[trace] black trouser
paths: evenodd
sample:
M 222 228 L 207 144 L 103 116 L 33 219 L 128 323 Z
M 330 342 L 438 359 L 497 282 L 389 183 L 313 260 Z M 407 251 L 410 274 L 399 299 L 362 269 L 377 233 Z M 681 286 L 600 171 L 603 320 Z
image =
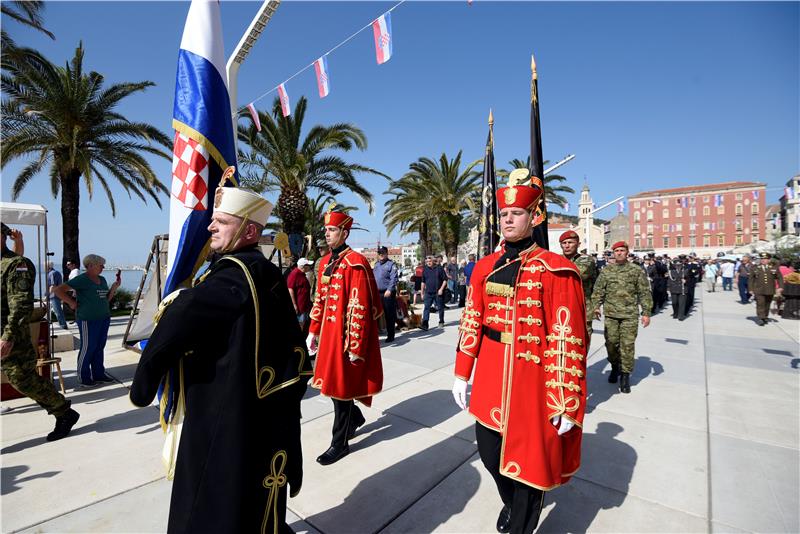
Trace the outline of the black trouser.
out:
M 543 504 L 544 495 L 543 491 L 501 475 L 499 471 L 500 465 L 500 453 L 502 438 L 498 432 L 491 430 L 476 422 L 476 436 L 479 455 L 484 465 L 494 479 L 503 503 L 511 509 L 511 534 L 528 534 L 533 532 L 537 527 Z
M 687 308 L 686 303 L 686 294 L 681 294 L 673 293 L 671 300 L 673 311 L 673 317 L 676 317 L 682 320 L 686 315 Z
M 385 297 L 385 290 L 379 290 L 382 296 L 384 315 L 386 323 L 387 335 L 387 339 L 393 339 L 395 336 L 395 330 L 397 318 L 396 311 L 396 292 L 392 290 L 390 298 Z
M 463 285 L 459 285 L 459 299 L 458 306 L 461 307 L 465 307 L 465 302 L 467 290 L 467 286 Z
M 346 445 L 348 441 L 348 435 L 350 428 L 356 427 L 364 418 L 359 408 L 355 404 L 353 400 L 341 400 L 333 399 L 335 417 L 333 425 L 331 446 L 342 447 Z
M 685 299 L 686 297 L 685 310 L 685 315 L 689 315 L 692 308 L 694 302 L 695 290 L 695 284 L 690 284 L 692 285 L 687 285 L 686 290 L 686 294 Z

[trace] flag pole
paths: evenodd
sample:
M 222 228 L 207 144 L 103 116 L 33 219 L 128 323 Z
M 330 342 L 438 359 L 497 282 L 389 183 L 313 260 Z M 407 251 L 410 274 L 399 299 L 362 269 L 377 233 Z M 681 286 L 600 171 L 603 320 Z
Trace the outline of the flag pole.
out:
M 496 197 L 496 178 L 493 149 L 494 142 L 493 133 L 493 126 L 494 122 L 492 110 L 490 108 L 488 120 L 489 130 L 486 144 L 483 168 L 483 179 L 482 184 L 478 244 L 477 252 L 478 258 L 491 254 L 499 243 L 498 220 Z
M 538 205 L 534 212 L 534 224 L 532 236 L 537 245 L 549 250 L 548 229 L 544 181 L 544 175 L 540 121 L 538 87 L 538 78 L 535 60 L 532 53 L 531 58 L 531 102 L 530 125 L 530 163 L 531 185 L 538 188 L 542 191 Z

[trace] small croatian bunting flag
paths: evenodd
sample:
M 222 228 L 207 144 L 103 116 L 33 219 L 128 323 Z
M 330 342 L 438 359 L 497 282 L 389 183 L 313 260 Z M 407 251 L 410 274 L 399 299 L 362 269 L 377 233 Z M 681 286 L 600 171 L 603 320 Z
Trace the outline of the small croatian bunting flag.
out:
M 291 112 L 290 102 L 289 97 L 284 84 L 282 82 L 278 87 L 279 98 L 282 110 L 283 117 L 289 116 Z
M 753 191 L 752 192 L 752 196 L 754 200 L 759 200 L 759 191 L 755 190 Z
M 722 204 L 722 195 L 718 194 L 714 196 L 714 206 L 716 207 L 720 207 Z
M 257 131 L 260 132 L 261 130 L 260 120 L 257 112 L 255 108 L 253 103 L 248 103 L 247 107 L 255 126 Z
M 376 53 L 377 63 L 382 64 L 386 62 L 391 58 L 392 52 L 391 19 L 391 14 L 388 12 L 381 16 L 372 23 Z
M 314 66 L 316 74 L 318 89 L 320 98 L 324 98 L 328 95 L 330 90 L 329 83 L 328 71 L 327 56 L 322 56 L 314 62 Z
M 784 188 L 785 195 L 788 201 L 794 199 L 794 193 L 793 188 L 789 188 L 788 186 Z
M 660 199 L 653 199 L 652 202 L 656 204 L 661 204 L 662 202 L 662 200 Z
M 618 212 L 620 213 L 624 212 L 625 208 L 625 200 L 623 199 L 619 201 L 618 202 Z
M 564 210 L 565 212 L 569 212 L 570 208 L 570 206 L 569 202 L 566 202 L 564 206 Z
M 681 206 L 684 207 L 688 207 L 688 197 L 682 197 L 681 200 Z

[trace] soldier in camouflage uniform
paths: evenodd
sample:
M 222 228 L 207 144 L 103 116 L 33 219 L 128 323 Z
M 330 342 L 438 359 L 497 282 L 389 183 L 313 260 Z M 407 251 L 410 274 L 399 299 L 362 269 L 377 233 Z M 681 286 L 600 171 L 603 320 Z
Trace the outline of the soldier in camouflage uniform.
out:
M 598 276 L 598 270 L 594 258 L 587 255 L 578 253 L 578 247 L 580 243 L 580 239 L 577 233 L 571 229 L 561 234 L 559 241 L 565 258 L 571 261 L 577 266 L 581 276 L 585 299 L 587 313 L 586 314 L 586 327 L 587 331 L 586 340 L 586 349 L 588 354 L 590 342 L 593 331 L 592 322 L 594 317 L 592 311 L 591 303 L 593 288 Z
M 600 318 L 600 307 L 604 306 L 605 320 L 605 336 L 608 359 L 612 366 L 608 381 L 615 384 L 620 378 L 620 392 L 630 394 L 630 375 L 634 367 L 635 341 L 638 331 L 637 320 L 640 314 L 643 327 L 649 326 L 652 304 L 652 297 L 647 276 L 643 269 L 627 260 L 629 246 L 621 240 L 613 245 L 614 263 L 607 266 L 602 270 L 595 284 L 592 299 L 592 308 L 596 316 Z
M 52 382 L 39 375 L 36 371 L 36 353 L 31 339 L 30 320 L 33 307 L 33 289 L 35 278 L 35 267 L 30 260 L 7 249 L 6 239 L 12 231 L 2 223 L 2 249 L 0 260 L 2 283 L 0 301 L 0 320 L 2 331 L 2 338 L 0 342 L 0 358 L 2 358 L 2 368 L 11 384 L 21 393 L 35 401 L 56 418 L 55 429 L 47 435 L 47 441 L 53 441 L 66 437 L 80 415 L 69 407 L 71 403 L 58 392 Z

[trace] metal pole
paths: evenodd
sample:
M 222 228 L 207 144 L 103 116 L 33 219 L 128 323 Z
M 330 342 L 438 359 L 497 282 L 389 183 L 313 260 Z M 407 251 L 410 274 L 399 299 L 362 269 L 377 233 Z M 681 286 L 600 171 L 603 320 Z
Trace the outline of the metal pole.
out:
M 237 98 L 238 84 L 238 71 L 253 46 L 263 31 L 266 25 L 279 6 L 281 0 L 264 0 L 260 8 L 228 60 L 226 67 L 229 97 L 230 101 L 235 148 L 237 147 L 238 102 Z
M 575 155 L 568 155 L 568 156 L 558 162 L 544 171 L 545 176 L 558 168 L 563 165 L 575 158 Z
M 587 213 L 586 222 L 586 228 L 585 232 L 586 244 L 587 253 L 591 253 L 589 248 L 591 241 L 590 233 L 589 216 L 604 209 L 613 204 L 624 198 L 624 196 L 620 196 L 615 199 L 604 204 L 592 210 Z

